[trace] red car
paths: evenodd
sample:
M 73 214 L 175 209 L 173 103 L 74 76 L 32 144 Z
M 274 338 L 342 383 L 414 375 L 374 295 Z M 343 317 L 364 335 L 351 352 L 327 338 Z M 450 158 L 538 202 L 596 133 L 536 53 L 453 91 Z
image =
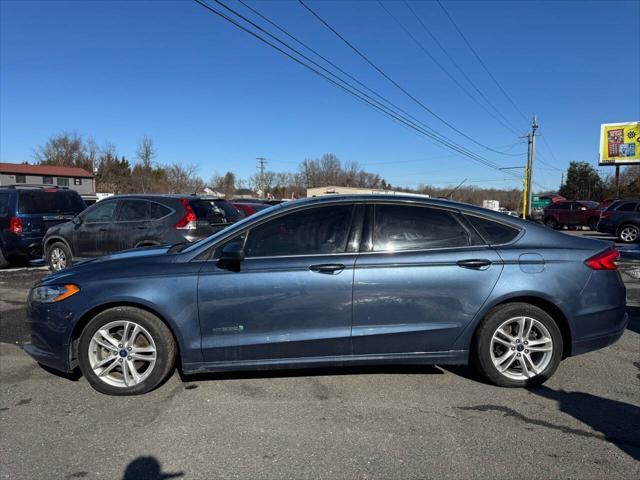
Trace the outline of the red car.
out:
M 592 230 L 596 230 L 600 215 L 600 211 L 598 202 L 590 201 L 574 201 L 567 200 L 551 203 L 544 211 L 544 224 L 555 229 L 565 226 L 570 227 L 578 227 L 587 226 Z
M 239 211 L 243 213 L 245 217 L 247 217 L 267 208 L 271 207 L 273 205 L 259 203 L 241 202 L 231 202 L 232 205 Z

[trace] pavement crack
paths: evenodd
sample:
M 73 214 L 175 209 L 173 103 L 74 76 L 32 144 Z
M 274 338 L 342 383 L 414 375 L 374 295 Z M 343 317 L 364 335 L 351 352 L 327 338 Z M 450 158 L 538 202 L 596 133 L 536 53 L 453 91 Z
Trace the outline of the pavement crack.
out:
M 624 445 L 634 447 L 640 447 L 640 441 L 631 440 L 629 439 L 612 437 L 602 434 L 560 425 L 556 425 L 547 421 L 530 418 L 522 414 L 511 408 L 498 405 L 478 405 L 470 407 L 454 407 L 454 408 L 465 411 L 492 412 L 502 413 L 506 417 L 511 417 L 528 424 L 559 431 L 566 434 L 587 438 L 593 438 L 618 445 Z

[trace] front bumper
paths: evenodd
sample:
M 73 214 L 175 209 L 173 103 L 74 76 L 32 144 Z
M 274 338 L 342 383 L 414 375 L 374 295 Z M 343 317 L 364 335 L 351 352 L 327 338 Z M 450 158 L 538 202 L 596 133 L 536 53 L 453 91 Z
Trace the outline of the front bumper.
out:
M 27 314 L 31 329 L 31 343 L 24 346 L 24 350 L 39 363 L 60 371 L 69 372 L 74 368 L 70 361 L 69 348 L 73 327 L 76 322 L 75 314 L 70 310 L 71 298 L 66 301 L 58 303 L 46 303 L 28 302 Z
M 598 232 L 612 234 L 617 234 L 615 225 L 611 221 L 604 219 L 600 219 L 597 225 L 596 229 Z

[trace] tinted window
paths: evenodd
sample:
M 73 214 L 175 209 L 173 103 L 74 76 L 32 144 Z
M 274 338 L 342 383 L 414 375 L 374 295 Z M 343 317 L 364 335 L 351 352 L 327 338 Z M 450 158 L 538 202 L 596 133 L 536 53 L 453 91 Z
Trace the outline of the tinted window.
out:
M 84 221 L 88 223 L 105 222 L 112 221 L 117 202 L 115 201 L 111 201 L 109 202 L 99 202 L 87 212 L 84 216 Z
M 502 244 L 507 243 L 514 239 L 519 233 L 518 229 L 490 220 L 470 215 L 466 217 L 487 243 L 492 244 Z
M 10 195 L 8 194 L 0 194 L 0 216 L 8 216 L 9 214 L 9 201 Z
M 159 219 L 171 213 L 170 209 L 160 204 L 154 202 L 150 202 L 149 219 Z
M 85 204 L 79 195 L 74 192 L 64 191 L 60 191 L 53 189 L 52 191 L 40 190 L 19 191 L 19 212 L 26 214 L 50 213 L 61 214 L 75 214 L 79 213 L 85 209 Z
M 212 220 L 220 222 L 226 221 L 226 212 L 213 200 L 191 200 L 189 203 L 193 210 L 198 220 Z
M 431 208 L 395 205 L 376 205 L 373 237 L 374 251 L 399 250 L 408 250 L 440 248 L 466 246 L 470 244 L 469 234 L 450 212 Z
M 583 202 L 583 205 L 591 209 L 596 209 L 599 207 L 599 203 L 598 202 L 586 201 L 588 202 Z
M 288 214 L 258 226 L 250 231 L 245 246 L 245 252 L 248 257 L 287 255 L 300 255 L 344 253 L 346 249 L 349 231 L 354 208 L 351 204 L 308 209 Z
M 226 218 L 228 222 L 236 222 L 242 218 L 240 214 L 237 209 L 227 202 L 222 200 L 219 200 L 214 203 L 224 211 Z
M 118 221 L 143 221 L 147 219 L 148 202 L 140 200 L 124 200 L 118 213 Z
M 564 210 L 569 210 L 571 207 L 571 203 L 567 203 L 569 202 L 565 203 L 559 203 L 553 204 L 549 207 L 553 209 Z
M 616 211 L 629 212 L 635 211 L 638 204 L 635 202 L 624 202 L 626 203 L 621 203 L 616 209 Z

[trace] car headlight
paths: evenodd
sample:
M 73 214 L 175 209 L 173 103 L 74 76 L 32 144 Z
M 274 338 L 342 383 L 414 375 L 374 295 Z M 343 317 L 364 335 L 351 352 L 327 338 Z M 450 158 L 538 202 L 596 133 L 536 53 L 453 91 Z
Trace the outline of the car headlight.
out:
M 32 288 L 30 295 L 30 301 L 44 303 L 48 303 L 59 302 L 75 294 L 81 290 L 76 284 L 66 284 L 64 285 L 42 286 Z

